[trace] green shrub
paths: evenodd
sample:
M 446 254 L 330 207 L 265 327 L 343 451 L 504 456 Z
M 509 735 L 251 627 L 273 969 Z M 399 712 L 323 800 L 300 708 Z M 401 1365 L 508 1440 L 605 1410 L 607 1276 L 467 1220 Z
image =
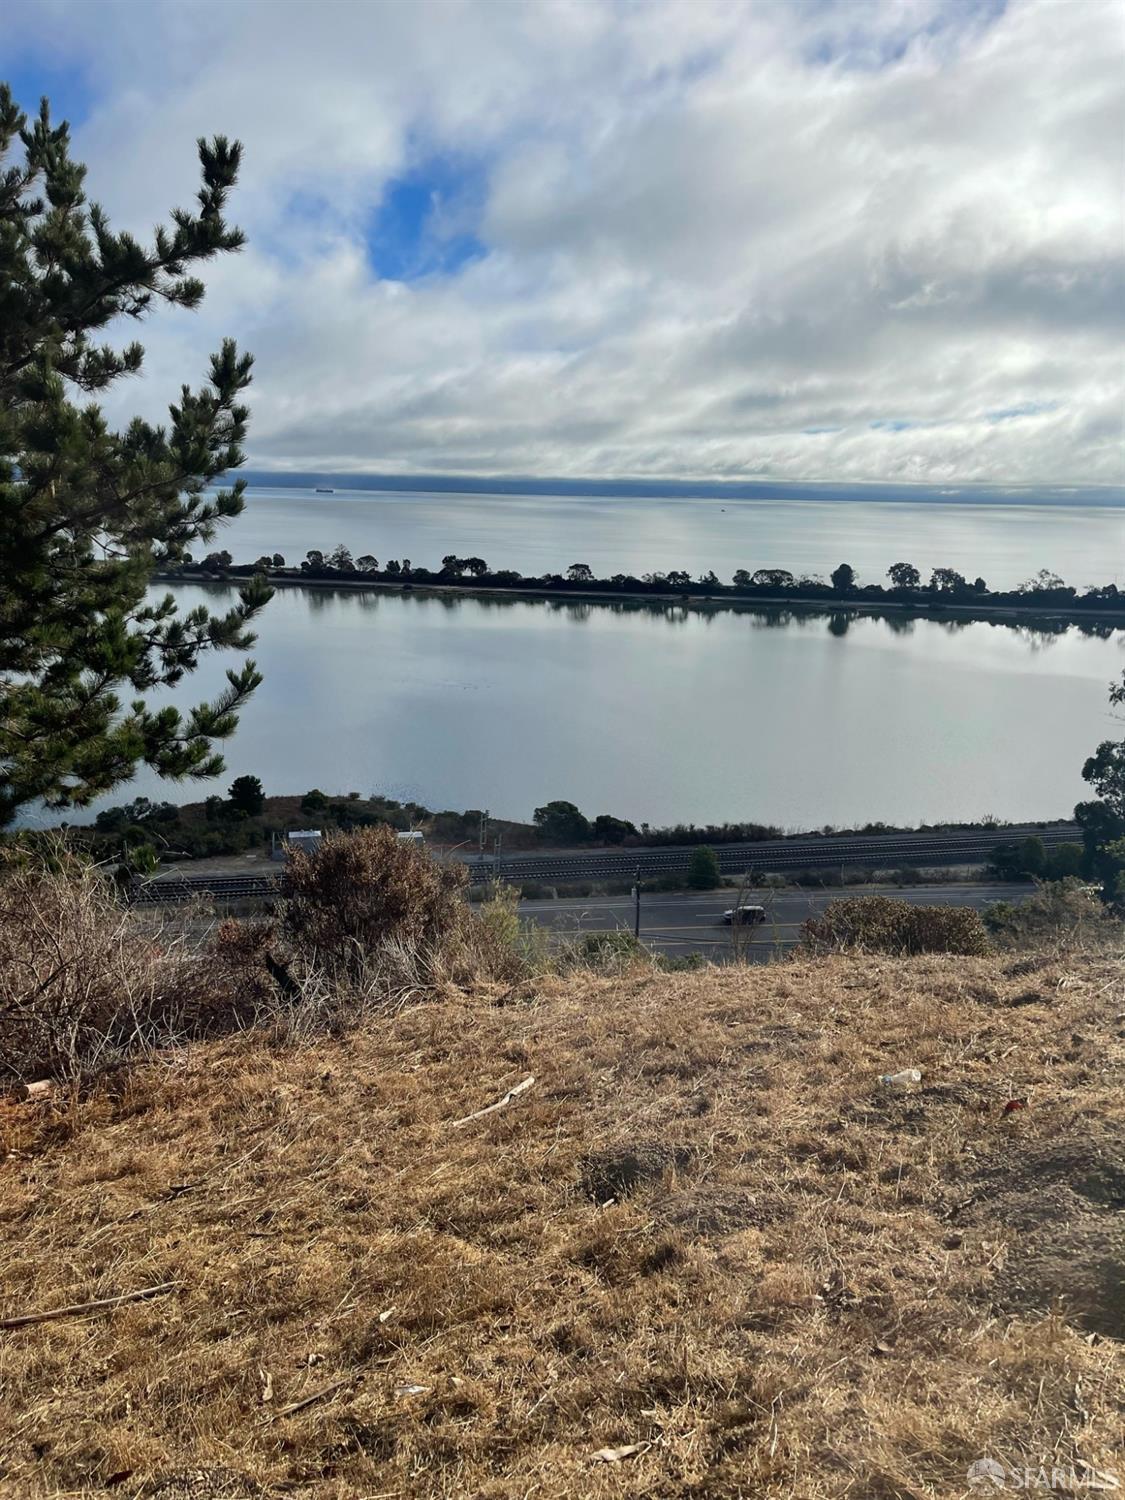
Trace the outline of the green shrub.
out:
M 857 950 L 905 955 L 939 952 L 973 955 L 988 952 L 988 933 L 978 913 L 970 908 L 920 905 L 882 896 L 844 898 L 830 903 L 823 912 L 806 920 L 802 932 L 802 945 L 820 951 Z
M 595 969 L 613 971 L 625 967 L 645 951 L 636 937 L 625 928 L 611 931 L 586 933 L 580 936 L 575 947 L 575 957 L 581 965 Z
M 713 850 L 707 846 L 699 846 L 693 850 L 689 862 L 687 874 L 687 884 L 692 889 L 709 890 L 718 888 L 722 883 L 718 860 Z

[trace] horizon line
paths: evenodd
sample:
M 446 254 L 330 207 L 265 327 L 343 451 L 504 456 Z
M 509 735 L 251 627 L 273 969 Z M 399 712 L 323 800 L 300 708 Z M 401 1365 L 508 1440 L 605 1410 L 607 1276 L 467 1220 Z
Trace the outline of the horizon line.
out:
M 879 481 L 738 480 L 600 479 L 509 475 L 389 474 L 373 471 L 317 469 L 273 469 L 247 466 L 239 474 L 251 487 L 312 488 L 331 482 L 332 488 L 387 492 L 576 498 L 663 498 L 751 500 L 757 499 L 965 504 L 984 504 L 1125 507 L 1125 485 L 1007 485 L 979 483 L 938 484 Z

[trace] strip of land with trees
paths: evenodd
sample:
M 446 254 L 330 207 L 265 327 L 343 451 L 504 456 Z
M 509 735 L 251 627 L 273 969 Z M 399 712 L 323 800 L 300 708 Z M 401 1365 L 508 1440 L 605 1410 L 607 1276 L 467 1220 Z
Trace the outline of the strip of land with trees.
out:
M 892 563 L 882 582 L 863 581 L 850 563 L 840 563 L 829 576 L 797 575 L 783 568 L 736 569 L 727 583 L 711 571 L 695 577 L 681 569 L 634 574 L 619 572 L 600 578 L 586 562 L 571 563 L 564 571 L 528 577 L 513 569 L 492 567 L 483 557 L 446 555 L 437 569 L 414 565 L 409 558 L 381 561 L 369 553 L 356 556 L 343 544 L 327 551 L 312 549 L 294 566 L 280 552 L 262 556 L 251 562 L 236 563 L 228 550 L 213 551 L 198 560 L 188 557 L 158 575 L 162 581 L 244 581 L 257 577 L 276 583 L 396 590 L 438 590 L 581 598 L 745 602 L 829 609 L 890 609 L 928 615 L 955 612 L 982 616 L 1040 616 L 1076 622 L 1101 621 L 1125 622 L 1125 592 L 1114 583 L 1077 589 L 1046 568 L 1012 589 L 992 589 L 981 576 L 970 579 L 952 567 L 933 568 L 927 579 L 912 562 Z

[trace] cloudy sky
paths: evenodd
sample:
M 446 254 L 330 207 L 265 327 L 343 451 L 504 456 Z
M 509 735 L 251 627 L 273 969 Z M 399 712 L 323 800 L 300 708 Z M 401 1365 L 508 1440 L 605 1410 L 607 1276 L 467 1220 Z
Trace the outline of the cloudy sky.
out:
M 91 189 L 121 225 L 143 230 L 195 188 L 194 138 L 220 130 L 245 142 L 245 168 L 233 215 L 251 236 L 247 251 L 215 267 L 201 313 L 163 312 L 146 327 L 147 375 L 113 400 L 113 412 L 159 414 L 226 332 L 257 355 L 250 457 L 257 467 L 471 475 L 1072 486 L 1123 483 L 1125 12 L 1121 0 L 405 0 L 256 0 L 9 0 L 0 11 L 0 69 L 27 108 L 45 91 L 72 123 Z

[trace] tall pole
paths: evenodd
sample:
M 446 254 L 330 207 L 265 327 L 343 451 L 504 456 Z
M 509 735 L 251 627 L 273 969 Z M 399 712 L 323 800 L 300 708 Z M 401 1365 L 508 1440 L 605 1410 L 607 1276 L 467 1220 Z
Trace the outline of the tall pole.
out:
M 633 893 L 634 897 L 634 938 L 639 940 L 640 933 L 641 893 L 641 872 L 638 864 L 635 874 L 635 881 Z

